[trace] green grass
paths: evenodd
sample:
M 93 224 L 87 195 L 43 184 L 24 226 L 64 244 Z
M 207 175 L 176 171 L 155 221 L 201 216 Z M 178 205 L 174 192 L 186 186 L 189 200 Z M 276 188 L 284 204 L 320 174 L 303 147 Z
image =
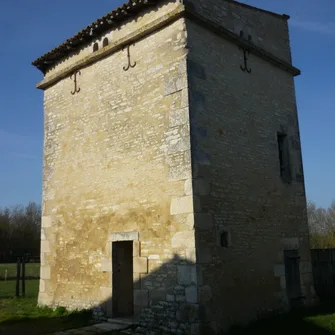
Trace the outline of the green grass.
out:
M 39 285 L 39 280 L 30 280 L 26 282 L 26 298 L 15 298 L 15 281 L 0 281 L 0 335 L 7 335 L 32 334 L 41 335 L 68 329 L 83 327 L 92 324 L 90 311 L 76 312 L 69 312 L 63 308 L 59 308 L 55 310 L 43 307 L 37 307 L 37 297 Z
M 37 296 L 39 284 L 39 280 L 28 280 L 26 283 L 26 298 L 15 298 L 15 281 L 0 281 L 0 335 L 15 335 L 28 334 L 41 335 L 68 329 L 80 328 L 92 324 L 91 317 L 91 313 L 87 311 L 71 313 L 62 308 L 54 310 L 47 308 L 41 308 L 37 307 Z M 251 324 L 246 327 L 234 327 L 229 333 L 229 335 L 323 335 L 335 335 L 335 304 L 324 304 L 315 308 L 294 312 L 284 315 L 268 318 Z M 105 334 L 108 335 L 116 335 L 120 333 L 114 331 Z
M 301 310 L 299 311 L 289 313 L 255 322 L 245 327 L 234 327 L 229 333 L 229 335 L 285 335 L 297 335 L 301 334 L 306 335 L 335 335 L 335 304 L 324 304 L 314 308 Z
M 5 278 L 5 273 L 7 269 L 7 278 L 14 278 L 16 277 L 17 269 L 17 265 L 15 264 L 0 264 L 0 280 Z M 38 278 L 40 274 L 40 264 L 38 263 L 27 263 L 25 269 L 25 270 L 26 277 L 31 277 Z

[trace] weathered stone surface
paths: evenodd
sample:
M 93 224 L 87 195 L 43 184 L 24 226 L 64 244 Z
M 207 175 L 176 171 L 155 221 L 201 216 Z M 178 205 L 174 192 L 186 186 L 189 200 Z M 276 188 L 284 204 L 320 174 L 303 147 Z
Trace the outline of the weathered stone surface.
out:
M 104 272 L 112 272 L 112 260 L 108 258 L 103 258 L 101 261 L 101 270 Z
M 51 304 L 52 302 L 52 297 L 48 294 L 44 292 L 39 292 L 38 301 L 38 305 L 41 306 L 47 306 Z
M 212 296 L 212 291 L 210 286 L 209 285 L 205 285 L 201 287 L 200 287 L 199 291 L 200 297 L 200 302 L 203 303 L 211 300 Z
M 310 262 L 300 262 L 300 272 L 303 273 L 312 273 L 312 263 Z
M 191 249 L 186 249 L 185 253 L 186 259 L 187 260 L 195 264 L 197 261 L 196 252 L 196 248 L 189 248 Z
M 170 126 L 173 127 L 181 125 L 188 123 L 189 119 L 189 109 L 187 108 L 181 108 L 183 109 L 172 110 L 170 113 Z
M 198 301 L 198 290 L 196 286 L 188 286 L 190 287 L 186 287 L 185 292 L 186 301 L 190 303 L 197 303 Z
M 102 287 L 104 286 L 100 287 L 101 299 L 103 299 L 103 301 L 108 300 L 106 299 L 111 299 L 113 294 L 113 292 L 112 287 Z
M 167 149 L 169 154 L 174 154 L 190 150 L 190 138 L 188 137 L 178 137 L 180 138 L 170 140 L 168 143 L 168 147 Z
M 40 279 L 39 286 L 39 292 L 43 292 L 44 294 L 45 290 L 45 280 L 44 279 Z
M 169 175 L 168 177 L 168 181 L 172 182 L 173 181 L 178 181 L 187 179 L 191 177 L 191 171 L 189 165 L 177 165 L 179 166 L 174 166 L 170 167 Z
M 51 278 L 50 273 L 51 275 L 51 270 L 50 266 L 41 266 L 40 269 L 40 275 L 41 279 L 49 279 Z
M 170 302 L 174 302 L 175 300 L 175 296 L 173 295 L 169 295 L 169 293 L 166 297 L 166 301 Z
M 50 216 L 43 216 L 41 222 L 41 224 L 43 228 L 47 228 L 52 226 L 52 217 Z
M 281 240 L 283 250 L 298 250 L 299 248 L 299 238 L 286 238 Z
M 186 195 L 188 196 L 193 194 L 193 190 L 192 179 L 187 179 L 185 182 L 184 188 L 185 194 Z
M 139 257 L 140 255 L 140 241 L 135 241 L 137 240 L 133 241 L 133 257 Z
M 187 87 L 187 82 L 183 76 L 182 76 L 171 78 L 171 76 L 167 76 L 165 80 L 165 95 L 169 95 L 182 90 L 182 89 Z
M 161 301 L 165 301 L 166 299 L 166 295 L 165 290 L 153 290 L 149 292 L 149 299 L 151 303 L 156 304 Z
M 172 248 L 178 248 L 187 249 L 194 248 L 195 244 L 194 239 L 194 231 L 190 230 L 192 231 L 188 231 L 180 232 L 176 233 L 172 238 L 171 243 Z
M 188 72 L 190 77 L 195 76 L 201 79 L 206 79 L 206 76 L 204 68 L 201 64 L 191 60 L 188 60 L 187 64 L 188 66 Z
M 198 178 L 193 181 L 193 194 L 202 196 L 210 194 L 211 187 L 209 181 L 204 179 L 205 178 Z
M 135 306 L 148 307 L 149 301 L 149 291 L 147 290 L 136 290 L 135 288 L 134 293 L 134 304 Z
M 192 213 L 193 211 L 193 197 L 191 196 L 184 196 L 186 197 L 177 198 L 173 198 L 171 202 L 171 207 L 170 211 L 171 215 L 183 214 L 186 213 Z
M 197 267 L 196 265 L 179 265 L 178 268 L 178 284 L 183 285 L 189 286 L 190 285 L 196 285 L 198 284 Z
M 203 230 L 211 230 L 213 227 L 213 218 L 212 214 L 208 213 L 195 213 L 194 216 L 194 222 L 196 229 Z
M 285 265 L 283 264 L 278 264 L 274 266 L 274 276 L 277 277 L 285 276 Z
M 43 228 L 41 230 L 41 239 L 42 241 L 46 239 L 45 234 L 45 232 Z
M 280 276 L 280 286 L 283 290 L 286 289 L 286 276 Z
M 145 257 L 134 257 L 133 260 L 133 268 L 135 273 L 144 274 L 148 273 L 148 259 Z
M 189 213 L 186 220 L 186 224 L 189 228 L 194 229 L 194 215 L 192 212 L 190 215 Z
M 139 20 L 130 18 L 120 26 L 92 38 L 92 41 L 45 72 L 45 144 L 44 143 L 43 213 L 41 234 L 41 290 L 38 302 L 72 309 L 98 307 L 110 293 L 114 273 L 111 272 L 113 242 L 133 241 L 134 315 L 141 313 L 145 326 L 158 321 L 161 329 L 179 333 L 212 333 L 203 327 L 216 324 L 213 329 L 221 330 L 228 326 L 230 319 L 244 322 L 256 317 L 257 310 L 288 306 L 283 250 L 299 249 L 303 289 L 308 303 L 313 295 L 308 252 L 306 204 L 291 60 L 286 19 L 231 2 L 189 0 L 197 14 L 227 29 L 241 42 L 250 33 L 254 45 L 278 57 L 272 62 L 255 49 L 247 60 L 252 71 L 250 74 L 239 70 L 244 58 L 233 39 L 219 36 L 221 30 L 213 26 L 215 32 L 180 15 L 184 6 L 178 1 L 157 2 L 156 6 L 143 6 Z M 299 181 L 288 185 L 280 178 L 277 132 L 286 132 L 292 147 L 289 151 L 292 176 L 300 175 Z M 69 72 L 84 63 L 77 83 L 81 91 L 72 95 L 73 81 Z M 126 72 L 127 52 L 120 47 L 130 45 L 131 60 L 137 65 Z M 221 239 L 223 226 L 234 240 L 223 249 Z M 108 47 L 101 45 L 105 37 L 112 41 Z M 91 51 L 95 42 L 100 48 L 95 54 Z M 277 66 L 279 58 L 289 64 Z M 260 295 L 267 296 L 265 307 Z M 110 53 L 98 58 L 110 47 Z M 46 81 L 56 78 L 48 87 Z M 206 319 L 206 325 L 196 323 Z
M 110 233 L 109 236 L 109 241 L 115 242 L 118 241 L 137 241 L 139 238 L 139 233 L 137 232 L 119 232 L 115 233 Z
M 201 264 L 205 263 L 209 264 L 212 263 L 213 259 L 212 250 L 206 246 L 198 245 L 197 248 L 196 257 L 197 255 L 197 263 Z
M 49 253 L 51 251 L 50 248 L 50 242 L 46 240 L 42 240 L 41 243 L 41 252 L 44 253 Z

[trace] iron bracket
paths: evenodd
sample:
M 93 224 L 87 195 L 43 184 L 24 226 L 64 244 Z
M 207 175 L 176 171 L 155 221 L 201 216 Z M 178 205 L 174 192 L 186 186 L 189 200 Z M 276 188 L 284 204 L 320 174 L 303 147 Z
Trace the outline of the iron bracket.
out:
M 243 51 L 244 57 L 244 66 L 241 65 L 240 67 L 243 72 L 251 73 L 251 69 L 249 68 L 248 67 L 248 60 L 250 53 L 249 49 L 248 49 L 244 47 L 240 47 L 239 49 Z
M 135 60 L 133 64 L 131 63 L 130 50 L 130 45 L 127 46 L 127 51 L 128 65 L 123 67 L 124 72 L 125 71 L 128 71 L 130 67 L 131 68 L 134 68 L 136 66 L 136 62 Z M 133 46 L 135 45 L 133 42 Z M 122 52 L 124 49 L 123 47 Z
M 71 91 L 72 96 L 73 95 L 80 92 L 80 89 L 77 84 L 77 76 L 78 74 L 81 75 L 81 71 L 79 70 L 77 71 L 75 71 L 70 77 L 71 81 L 73 76 L 74 78 L 74 91 Z

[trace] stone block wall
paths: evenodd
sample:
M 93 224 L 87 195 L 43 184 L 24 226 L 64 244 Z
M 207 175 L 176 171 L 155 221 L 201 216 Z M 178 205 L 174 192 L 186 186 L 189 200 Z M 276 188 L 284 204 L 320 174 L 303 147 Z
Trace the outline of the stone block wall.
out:
M 306 303 L 310 303 L 314 296 L 310 259 L 306 213 L 306 203 L 297 112 L 293 76 L 251 53 L 247 62 L 252 73 L 243 72 L 240 67 L 244 65 L 243 53 L 238 46 L 213 33 L 199 24 L 187 20 L 189 54 L 188 59 L 188 70 L 190 97 L 191 143 L 193 176 L 193 190 L 196 234 L 197 264 L 202 268 L 202 286 L 199 295 L 203 321 L 213 329 L 225 328 L 235 322 L 246 322 L 271 311 L 288 308 L 285 278 L 284 250 L 298 249 L 301 257 L 300 269 L 303 295 Z M 282 180 L 280 173 L 277 133 L 283 131 L 288 135 L 292 183 L 287 183 Z
M 114 49 L 103 58 L 92 60 L 91 45 L 61 61 L 47 73 L 43 86 L 58 75 L 61 80 L 53 82 L 45 91 L 45 122 L 41 272 L 39 303 L 43 305 L 82 308 L 101 307 L 107 315 L 112 315 L 111 301 L 113 293 L 112 243 L 116 241 L 132 241 L 133 251 L 134 309 L 144 326 L 189 334 L 214 333 L 236 322 L 245 322 L 270 311 L 288 308 L 287 278 L 284 260 L 284 250 L 299 250 L 302 293 L 307 304 L 314 298 L 309 251 L 305 193 L 299 131 L 293 78 L 291 74 L 252 54 L 247 58 L 251 73 L 241 71 L 243 53 L 238 46 L 189 19 L 182 18 L 183 5 L 178 1 L 164 1 L 145 12 L 136 20 L 127 22 L 118 30 L 111 30 L 93 42 L 101 43 L 104 37 L 111 38 Z M 188 0 L 186 4 L 193 3 L 192 9 L 204 18 L 220 24 L 237 35 L 243 30 L 252 35 L 252 42 L 286 62 L 291 62 L 287 24 L 286 19 L 223 0 L 198 1 Z M 277 133 L 286 133 L 289 143 L 290 184 L 280 177 Z M 81 67 L 77 79 L 79 93 L 71 94 L 75 84 L 70 77 L 71 69 L 79 63 Z M 129 46 L 130 58 L 134 66 L 125 71 L 128 61 L 125 45 Z M 146 30 L 151 31 L 144 37 L 136 34 Z
M 134 21 L 130 15 L 129 20 L 125 21 L 119 29 L 115 29 L 112 24 L 110 30 L 96 37 L 91 43 L 72 53 L 67 57 L 58 62 L 56 66 L 50 68 L 46 74 L 46 78 L 54 75 L 65 69 L 86 57 L 90 57 L 93 53 L 93 47 L 97 42 L 99 51 L 104 48 L 103 42 L 106 37 L 110 46 L 118 43 L 130 35 L 135 34 L 146 29 L 146 27 L 150 27 L 155 22 L 161 20 L 163 16 L 174 11 L 180 7 L 179 1 L 162 0 L 154 11 L 151 7 L 142 11 Z M 110 3 L 113 9 L 114 4 Z
M 281 59 L 291 63 L 291 58 L 290 43 L 288 31 L 287 16 L 274 15 L 239 3 L 233 0 L 186 0 L 185 4 L 190 6 L 193 11 L 205 18 L 211 20 L 239 36 L 241 31 L 243 31 L 244 37 L 247 41 L 250 34 L 252 38 L 252 43 L 275 55 Z
M 136 62 L 136 66 L 124 72 L 128 60 L 126 50 L 119 50 L 99 61 L 83 67 L 76 80 L 81 92 L 71 95 L 74 85 L 73 78 L 66 77 L 45 90 L 45 127 L 42 230 L 44 238 L 41 251 L 42 266 L 39 304 L 54 306 L 60 305 L 73 309 L 101 306 L 109 316 L 111 311 L 113 269 L 111 243 L 121 240 L 133 241 L 134 307 L 136 316 L 143 312 L 142 324 L 163 329 L 189 331 L 193 321 L 197 316 L 197 268 L 195 264 L 195 250 L 189 122 L 185 19 L 181 18 L 169 25 L 130 45 L 131 62 Z M 66 66 L 61 62 L 52 75 L 60 75 L 74 64 L 70 61 Z M 168 15 L 169 6 L 152 9 L 155 14 L 160 10 Z

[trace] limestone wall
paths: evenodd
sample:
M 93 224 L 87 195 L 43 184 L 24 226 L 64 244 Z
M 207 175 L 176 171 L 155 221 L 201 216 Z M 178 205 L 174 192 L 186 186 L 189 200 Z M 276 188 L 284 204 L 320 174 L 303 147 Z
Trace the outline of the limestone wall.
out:
M 129 20 L 126 20 L 121 26 L 113 27 L 113 24 L 110 30 L 98 36 L 90 43 L 60 61 L 46 73 L 46 79 L 59 71 L 64 69 L 80 60 L 93 54 L 93 45 L 97 42 L 100 51 L 103 47 L 103 41 L 106 37 L 110 45 L 117 43 L 120 39 L 124 38 L 130 34 L 140 31 L 144 26 L 152 23 L 158 19 L 172 11 L 181 5 L 178 1 L 165 0 L 161 2 L 157 8 L 150 7 L 139 14 L 135 20 L 130 16 Z M 115 8 L 111 7 L 111 10 Z
M 308 302 L 313 295 L 312 278 L 308 240 L 308 229 L 306 217 L 306 204 L 294 83 L 292 75 L 251 54 L 247 63 L 252 73 L 243 72 L 240 68 L 243 64 L 243 53 L 238 47 L 187 19 L 189 53 L 188 58 L 193 174 L 193 181 L 197 258 L 197 263 L 202 267 L 202 284 L 199 294 L 204 320 L 211 321 L 214 329 L 226 326 L 234 322 L 247 321 L 269 311 L 288 307 L 283 254 L 284 249 L 298 249 L 301 257 L 301 280 L 303 294 Z M 277 132 L 285 131 L 289 139 L 290 162 L 293 179 L 291 184 L 284 183 L 280 176 Z M 223 233 L 227 236 L 228 247 L 222 247 L 220 239 Z
M 45 134 L 44 157 L 41 286 L 40 284 L 39 304 L 60 305 L 72 308 L 94 307 L 103 303 L 108 311 L 112 294 L 112 267 L 111 244 L 119 238 L 134 241 L 134 301 L 136 314 L 145 309 L 145 322 L 154 323 L 161 316 L 159 325 L 174 330 L 178 328 L 188 329 L 190 322 L 186 316 L 175 323 L 177 311 L 188 311 L 188 303 L 195 303 L 197 279 L 195 261 L 193 217 L 188 99 L 188 88 L 186 66 L 186 35 L 184 18 L 179 20 L 130 46 L 132 64 L 136 60 L 136 66 L 126 71 L 122 68 L 127 65 L 127 54 L 120 51 L 82 70 L 78 80 L 79 93 L 72 95 L 74 83 L 69 77 L 45 90 Z

